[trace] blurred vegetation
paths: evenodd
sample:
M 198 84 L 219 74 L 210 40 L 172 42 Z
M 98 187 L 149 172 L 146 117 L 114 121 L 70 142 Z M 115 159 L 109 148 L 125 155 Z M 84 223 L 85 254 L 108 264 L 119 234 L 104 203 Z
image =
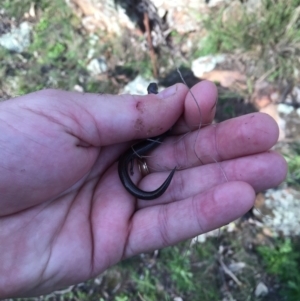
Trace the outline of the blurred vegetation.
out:
M 262 76 L 266 71 L 268 80 L 287 79 L 292 79 L 299 78 L 299 74 L 300 64 L 299 60 L 300 50 L 300 0 L 262 0 L 262 5 L 259 11 L 255 10 L 248 12 L 244 9 L 238 10 L 239 16 L 235 15 L 231 18 L 229 14 L 228 20 L 224 21 L 225 12 L 225 8 L 218 12 L 214 18 L 210 15 L 206 16 L 204 20 L 204 25 L 207 31 L 207 36 L 201 42 L 198 50 L 194 53 L 197 57 L 202 55 L 213 54 L 221 52 L 230 53 L 239 53 L 254 59 L 259 73 L 255 75 Z
M 112 77 L 115 72 L 132 75 L 138 73 L 151 74 L 150 62 L 147 53 L 140 52 L 140 57 L 132 56 L 130 51 L 124 51 L 124 41 L 113 37 L 109 37 L 100 32 L 96 34 L 86 34 L 81 26 L 81 22 L 72 12 L 63 0 L 55 0 L 51 1 L 41 0 L 30 1 L 14 0 L 13 5 L 10 0 L 5 0 L 3 4 L 6 14 L 10 17 L 21 20 L 24 13 L 29 11 L 31 5 L 34 5 L 39 21 L 33 25 L 32 43 L 26 51 L 20 55 L 1 49 L 0 54 L 0 76 L 0 86 L 12 86 L 7 89 L 10 95 L 21 95 L 48 87 L 71 90 L 77 85 L 81 86 L 87 92 L 118 93 L 119 87 L 112 84 L 108 77 L 97 78 L 91 77 L 87 70 L 87 66 L 93 54 L 105 54 L 110 53 L 118 58 L 121 65 L 110 71 Z
M 286 239 L 276 241 L 273 246 L 259 246 L 257 249 L 262 258 L 267 270 L 271 275 L 275 275 L 281 283 L 280 293 L 284 298 L 284 300 L 293 301 L 300 300 L 300 246 L 299 241 L 293 241 L 287 237 Z
M 34 1 L 37 12 L 40 16 L 38 21 L 34 26 L 32 41 L 30 47 L 22 56 L 7 52 L 0 57 L 5 63 L 1 68 L 3 73 L 16 81 L 14 85 L 16 95 L 24 94 L 44 88 L 51 87 L 65 89 L 69 89 L 78 83 L 80 74 L 84 75 L 86 73 L 83 62 L 84 56 L 88 50 L 88 44 L 84 42 L 81 35 L 76 32 L 76 19 L 68 8 L 63 0 L 45 1 Z M 20 18 L 25 12 L 29 11 L 32 1 L 17 1 L 12 6 L 10 1 L 5 1 L 4 6 L 8 15 Z M 78 20 L 77 25 L 81 22 Z
M 286 160 L 288 164 L 288 173 L 287 178 L 286 180 L 289 185 L 295 187 L 299 189 L 300 187 L 300 142 L 296 142 L 291 144 L 288 152 L 286 152 L 285 157 Z
M 99 300 L 132 301 L 172 300 L 176 297 L 191 301 L 221 300 L 225 294 L 228 300 L 264 300 L 254 296 L 253 289 L 257 283 L 257 274 L 265 273 L 254 251 L 256 250 L 270 277 L 274 277 L 280 284 L 280 290 L 284 297 L 273 300 L 300 301 L 300 277 L 299 246 L 292 240 L 275 241 L 271 246 L 245 247 L 242 230 L 232 234 L 224 233 L 217 238 L 210 238 L 203 244 L 197 244 L 192 247 L 185 243 L 150 254 L 146 254 L 124 261 L 93 280 L 77 285 L 69 291 L 62 294 L 58 293 L 44 297 L 44 300 Z M 33 25 L 31 46 L 23 53 L 15 54 L 0 48 L 0 88 L 11 96 L 24 94 L 48 87 L 71 90 L 78 84 L 86 92 L 117 93 L 122 85 L 126 83 L 123 77 L 130 79 L 141 73 L 146 78 L 152 78 L 151 64 L 147 51 L 136 49 L 130 42 L 126 33 L 121 39 L 101 32 L 92 35 L 85 33 L 80 22 L 63 0 L 2 0 L 0 5 L 8 16 L 20 22 L 31 5 L 35 5 L 37 20 Z M 243 11 L 240 20 L 233 19 L 223 22 L 224 9 L 209 14 L 203 23 L 206 30 L 206 37 L 195 47 L 194 52 L 185 56 L 189 59 L 180 61 L 178 65 L 187 66 L 189 60 L 198 56 L 223 52 L 243 54 L 257 65 L 254 77 L 266 76 L 270 80 L 278 80 L 284 78 L 295 80 L 299 77 L 300 37 L 300 0 L 263 0 L 261 11 L 249 12 Z M 246 262 L 246 267 L 238 276 L 244 285 L 240 287 L 220 271 L 218 259 L 220 246 L 226 250 L 228 258 L 233 262 Z M 99 78 L 91 77 L 86 68 L 92 56 L 89 53 L 111 57 L 106 76 Z M 289 166 L 288 184 L 294 187 L 299 187 L 300 175 L 300 145 L 286 156 Z M 237 103 L 228 103 L 228 98 L 237 97 L 230 92 L 219 103 L 225 107 L 222 113 L 227 118 L 236 116 L 235 108 Z M 159 65 L 168 71 L 172 62 L 162 51 L 158 56 Z M 185 40 L 173 30 L 171 36 L 174 48 Z M 250 229 L 251 235 L 256 236 L 255 230 Z M 224 283 L 231 283 L 229 288 Z

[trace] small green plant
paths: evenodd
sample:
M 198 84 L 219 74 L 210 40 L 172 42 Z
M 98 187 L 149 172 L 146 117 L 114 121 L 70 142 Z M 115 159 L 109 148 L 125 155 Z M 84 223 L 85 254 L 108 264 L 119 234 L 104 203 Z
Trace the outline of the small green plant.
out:
M 155 278 L 153 278 L 149 270 L 147 269 L 145 269 L 143 274 L 138 276 L 139 275 L 135 275 L 134 278 L 134 280 L 137 285 L 138 291 L 143 292 L 143 294 L 148 295 L 152 295 L 154 296 L 156 291 Z
M 31 5 L 35 5 L 38 8 L 43 8 L 48 1 L 46 0 L 1 0 L 1 8 L 4 8 L 5 12 L 17 19 L 21 18 L 24 16 L 24 12 L 28 12 Z
M 172 280 L 179 291 L 191 291 L 194 289 L 193 282 L 193 275 L 191 271 L 190 263 L 189 250 L 185 254 L 180 251 L 178 247 L 174 247 L 168 248 L 161 252 L 167 253 L 162 256 L 166 256 L 169 258 L 166 262 L 166 266 L 168 269 Z
M 282 289 L 281 293 L 285 296 L 285 300 L 289 301 L 300 300 L 300 259 L 299 246 L 288 238 L 284 240 L 276 242 L 274 247 L 261 246 L 257 249 L 262 258 L 267 270 L 267 272 L 277 277 L 282 285 Z
M 121 294 L 123 295 L 117 296 L 115 297 L 115 301 L 129 301 L 130 300 L 128 296 Z
M 300 143 L 295 143 L 291 145 L 289 149 L 289 153 L 285 153 L 285 158 L 288 164 L 288 173 L 287 178 L 286 180 L 288 184 L 297 188 L 299 188 L 300 186 Z

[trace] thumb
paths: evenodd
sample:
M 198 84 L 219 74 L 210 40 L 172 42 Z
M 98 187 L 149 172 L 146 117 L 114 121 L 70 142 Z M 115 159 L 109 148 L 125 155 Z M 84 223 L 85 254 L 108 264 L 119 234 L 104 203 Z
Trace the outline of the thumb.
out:
M 47 93 L 60 93 L 55 97 L 50 98 L 59 99 L 60 103 L 66 102 L 64 114 L 69 115 L 72 119 L 76 118 L 76 126 L 68 127 L 68 131 L 72 130 L 72 134 L 88 144 L 96 146 L 101 146 L 128 141 L 134 139 L 152 137 L 160 134 L 166 131 L 173 125 L 183 112 L 184 102 L 188 89 L 182 84 L 177 84 L 166 89 L 158 94 L 140 95 L 104 95 L 51 90 Z
M 123 142 L 135 139 L 142 138 L 152 137 L 167 131 L 176 121 L 183 112 L 184 100 L 188 90 L 183 84 L 177 84 L 166 89 L 158 94 L 140 95 L 117 95 L 119 96 L 109 95 L 79 94 L 77 98 L 77 102 L 84 102 L 85 108 L 93 118 L 95 122 L 94 125 L 97 129 L 97 136 L 91 137 L 93 141 L 100 145 L 106 145 Z M 90 128 L 87 132 L 91 132 Z

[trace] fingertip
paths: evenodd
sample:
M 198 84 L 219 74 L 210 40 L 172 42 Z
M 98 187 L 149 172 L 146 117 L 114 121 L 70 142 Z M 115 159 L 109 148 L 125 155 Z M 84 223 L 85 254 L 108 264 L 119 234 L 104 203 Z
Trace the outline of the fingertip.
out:
M 169 130 L 183 112 L 183 106 L 185 97 L 188 89 L 182 84 L 177 84 L 167 88 L 158 94 L 136 95 L 125 94 L 121 95 L 112 95 L 98 96 L 97 101 L 93 101 L 91 106 L 88 110 L 96 122 L 97 126 L 105 127 L 97 130 L 101 133 L 101 144 L 105 145 L 143 138 L 153 137 Z
M 279 126 L 277 121 L 270 115 L 266 113 L 260 112 L 257 113 L 261 120 L 261 123 L 266 130 L 270 131 L 270 135 L 272 146 L 278 141 L 279 135 Z
M 236 158 L 244 156 L 256 154 L 268 151 L 275 145 L 278 140 L 278 127 L 275 121 L 269 115 L 262 113 L 252 113 L 230 119 L 217 124 L 216 137 L 218 153 L 223 160 Z
M 216 84 L 212 82 L 207 80 L 203 80 L 197 84 L 203 91 L 207 96 L 212 98 L 217 99 L 218 94 L 218 90 Z M 205 91 L 207 92 L 204 92 Z
M 187 92 L 187 88 L 184 84 L 178 83 L 166 88 L 157 94 L 158 98 L 162 99 L 167 99 L 174 96 L 179 93 L 185 93 Z
M 213 189 L 213 193 L 212 198 L 208 198 L 212 203 L 204 205 L 202 208 L 203 212 L 203 216 L 205 216 L 207 226 L 208 230 L 220 227 L 231 222 L 236 219 L 242 216 L 247 212 L 254 206 L 255 198 L 255 192 L 253 188 L 248 183 L 239 181 L 229 182 L 219 185 Z
M 264 150 L 270 149 L 271 148 L 277 143 L 279 136 L 279 128 L 278 124 L 274 118 L 268 114 L 259 112 L 258 113 L 250 114 L 250 118 L 254 117 L 256 118 L 256 122 L 252 123 L 253 125 L 252 129 L 249 129 L 259 144 L 264 146 Z
M 213 120 L 215 114 L 218 92 L 217 88 L 215 84 L 209 81 L 204 80 L 200 82 L 194 86 L 190 89 L 190 93 L 187 94 L 185 105 L 185 119 L 188 124 L 190 129 L 194 129 L 199 127 L 199 123 L 201 126 L 205 125 L 210 124 Z M 198 107 L 195 109 L 195 105 Z
M 192 91 L 198 93 L 199 93 L 199 99 L 203 102 L 207 102 L 210 104 L 216 105 L 218 95 L 218 91 L 217 87 L 213 82 L 205 80 L 203 80 L 191 88 Z
M 274 163 L 273 166 L 276 166 L 276 173 L 272 175 L 276 183 L 272 183 L 274 188 L 280 184 L 286 179 L 288 171 L 288 164 L 286 160 L 283 155 L 276 151 L 270 151 L 270 155 L 271 154 L 276 158 L 272 159 Z

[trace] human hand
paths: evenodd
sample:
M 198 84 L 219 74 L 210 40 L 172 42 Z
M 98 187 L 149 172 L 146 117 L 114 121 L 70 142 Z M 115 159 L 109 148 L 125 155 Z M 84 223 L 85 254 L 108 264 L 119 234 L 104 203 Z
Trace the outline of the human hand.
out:
M 179 84 L 169 88 L 159 95 L 134 96 L 126 95 L 119 96 L 87 94 L 50 90 L 41 91 L 16 98 L 0 104 L 0 192 L 0 298 L 40 295 L 93 277 L 124 258 L 170 245 L 222 226 L 241 216 L 254 205 L 255 192 L 276 186 L 285 178 L 287 168 L 283 157 L 269 150 L 278 140 L 278 128 L 272 118 L 264 114 L 250 114 L 214 125 L 207 126 L 198 131 L 199 120 L 204 125 L 212 122 L 215 113 L 216 89 L 212 83 L 202 82 L 191 88 L 201 108 L 201 118 L 192 96 L 184 85 Z M 151 174 L 142 179 L 136 167 L 133 178 L 142 189 L 151 191 L 160 186 L 174 166 L 180 167 L 165 194 L 153 201 L 136 200 L 123 187 L 118 176 L 117 167 L 118 157 L 138 139 L 144 139 L 163 133 L 171 127 L 177 119 L 172 135 L 146 158 L 148 166 L 152 168 Z

